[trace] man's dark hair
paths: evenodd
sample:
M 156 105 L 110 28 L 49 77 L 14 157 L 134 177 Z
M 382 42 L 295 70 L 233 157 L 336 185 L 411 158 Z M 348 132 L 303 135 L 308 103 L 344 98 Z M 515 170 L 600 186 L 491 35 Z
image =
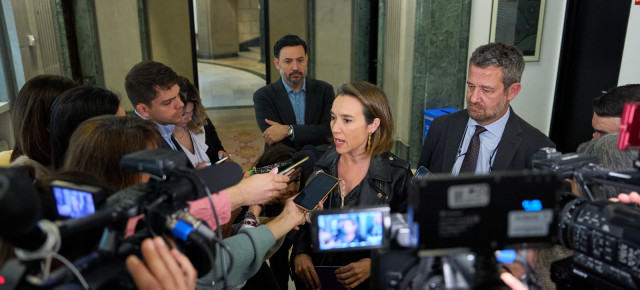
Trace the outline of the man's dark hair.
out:
M 521 51 L 514 46 L 499 42 L 494 42 L 479 47 L 473 52 L 468 65 L 474 65 L 481 68 L 485 68 L 489 66 L 494 66 L 499 68 L 503 68 L 502 75 L 502 79 L 505 90 L 515 83 L 519 83 L 525 66 L 523 55 Z
M 283 47 L 292 46 L 302 46 L 304 50 L 305 54 L 307 54 L 307 46 L 306 42 L 296 35 L 286 35 L 277 41 L 274 46 L 274 54 L 275 58 L 279 58 L 280 52 Z
M 630 102 L 640 102 L 640 84 L 630 84 L 622 86 L 616 87 L 595 98 L 592 102 L 594 113 L 602 117 L 621 117 L 623 109 L 625 103 Z
M 151 107 L 151 101 L 157 97 L 157 89 L 167 90 L 177 84 L 179 80 L 177 73 L 169 67 L 161 63 L 153 61 L 144 61 L 135 65 L 128 73 L 125 80 L 125 89 L 128 97 L 134 107 L 141 103 Z

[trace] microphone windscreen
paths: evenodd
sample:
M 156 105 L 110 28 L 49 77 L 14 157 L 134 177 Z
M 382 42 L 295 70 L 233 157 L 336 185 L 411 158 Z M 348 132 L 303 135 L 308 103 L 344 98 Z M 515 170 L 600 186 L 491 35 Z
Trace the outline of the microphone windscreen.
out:
M 243 171 L 240 165 L 234 162 L 226 162 L 219 164 L 210 166 L 199 170 L 195 170 L 195 175 L 200 177 L 204 182 L 212 193 L 228 188 L 239 183 L 243 177 Z M 198 198 L 205 197 L 203 196 L 198 196 Z
M 327 145 L 321 145 L 317 146 L 309 144 L 304 146 L 299 150 L 302 151 L 308 151 L 309 153 L 313 153 L 313 157 L 314 156 L 316 161 L 320 159 L 320 157 L 325 153 L 320 150 L 319 151 L 319 147 L 323 147 Z

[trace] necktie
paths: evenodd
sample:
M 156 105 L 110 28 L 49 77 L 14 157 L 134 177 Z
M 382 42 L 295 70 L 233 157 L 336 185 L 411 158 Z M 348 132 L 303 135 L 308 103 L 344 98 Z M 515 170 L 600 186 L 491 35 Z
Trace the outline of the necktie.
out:
M 468 172 L 469 173 L 475 173 L 479 152 L 480 144 L 480 140 L 479 135 L 488 130 L 480 125 L 476 125 L 476 128 L 468 147 L 459 172 L 462 173 Z

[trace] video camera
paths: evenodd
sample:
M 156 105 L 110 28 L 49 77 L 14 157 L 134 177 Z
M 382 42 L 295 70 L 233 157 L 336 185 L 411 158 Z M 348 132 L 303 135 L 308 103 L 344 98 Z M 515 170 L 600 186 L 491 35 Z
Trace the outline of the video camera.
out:
M 410 188 L 409 210 L 405 218 L 398 214 L 390 213 L 398 218 L 386 220 L 381 245 L 366 247 L 373 248 L 371 284 L 374 289 L 440 289 L 453 287 L 481 289 L 505 287 L 498 278 L 495 254 L 495 250 L 541 248 L 559 244 L 577 253 L 562 264 L 552 266 L 552 277 L 559 287 L 568 289 L 619 288 L 638 289 L 640 285 L 640 211 L 628 205 L 606 201 L 594 201 L 563 192 L 563 177 L 579 176 L 583 181 L 612 183 L 615 176 L 623 176 L 598 167 L 594 157 L 550 154 L 546 151 L 534 164 L 538 171 L 496 172 L 489 175 L 431 176 L 417 180 Z M 360 223 L 366 225 L 366 216 L 379 211 L 385 218 L 389 209 L 374 207 L 338 212 L 319 212 L 315 214 L 313 228 L 315 248 L 321 251 L 344 251 L 359 243 L 341 244 L 346 247 L 324 249 L 319 245 L 338 238 L 340 234 L 322 221 L 334 216 L 345 217 L 357 213 Z M 532 269 L 528 269 L 528 285 L 535 288 L 538 283 Z M 636 186 L 633 182 L 624 185 Z
M 568 194 L 563 195 L 562 209 L 559 213 L 558 244 L 575 251 L 573 256 L 554 262 L 551 267 L 551 277 L 558 289 L 638 289 L 640 285 L 640 212 L 636 206 L 612 202 L 602 198 L 598 193 L 601 185 L 609 185 L 636 191 L 640 190 L 640 176 L 637 171 L 625 172 L 615 172 L 599 166 L 599 160 L 595 157 L 578 153 L 561 154 L 550 148 L 542 148 L 534 157 L 534 168 L 550 170 L 563 177 L 572 179 L 576 184 L 581 197 Z
M 223 163 L 198 172 L 179 166 L 186 163 L 186 156 L 170 150 L 154 149 L 141 151 L 127 155 L 121 160 L 121 166 L 127 171 L 151 174 L 150 182 L 133 185 L 110 196 L 102 203 L 97 200 L 95 213 L 86 215 L 67 210 L 64 204 L 57 210 L 59 214 L 68 213 L 70 217 L 83 216 L 54 222 L 41 220 L 42 208 L 32 181 L 18 169 L 0 169 L 0 221 L 3 225 L 0 229 L 0 237 L 16 247 L 16 258 L 7 262 L 0 272 L 4 282 L 3 289 L 36 289 L 62 287 L 77 283 L 86 289 L 126 289 L 135 287 L 126 270 L 124 259 L 131 254 L 140 255 L 140 243 L 145 238 L 160 235 L 172 241 L 174 245 L 187 255 L 202 276 L 213 269 L 215 245 L 222 239 L 209 229 L 205 223 L 196 219 L 188 213 L 188 202 L 209 195 L 211 191 L 218 191 L 240 181 L 242 174 L 240 166 L 234 163 Z M 57 253 L 62 242 L 86 231 L 104 228 L 102 238 L 96 250 L 72 262 L 68 261 Z M 52 194 L 81 197 L 89 201 L 89 196 L 81 194 L 88 191 L 93 198 L 102 196 L 85 187 L 76 187 L 58 183 L 53 186 L 61 189 Z M 124 238 L 125 229 L 128 219 L 142 214 L 144 218 L 132 236 Z M 50 267 L 52 256 L 61 261 L 65 266 L 52 271 Z M 41 271 L 41 263 L 44 259 L 46 267 Z M 225 278 L 227 269 L 215 269 L 223 272 Z M 215 181 L 202 181 L 205 176 Z M 212 281 L 200 281 L 208 284 Z

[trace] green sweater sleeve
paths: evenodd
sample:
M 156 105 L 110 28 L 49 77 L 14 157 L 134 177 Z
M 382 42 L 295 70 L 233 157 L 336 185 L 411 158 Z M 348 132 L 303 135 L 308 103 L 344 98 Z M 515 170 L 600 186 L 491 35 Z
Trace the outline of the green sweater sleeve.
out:
M 275 238 L 267 226 L 263 225 L 258 227 L 242 229 L 237 235 L 227 238 L 223 242 L 230 247 L 233 261 L 232 267 L 228 272 L 228 276 L 227 287 L 237 286 L 256 274 L 264 261 L 264 257 L 269 248 L 275 244 Z M 204 276 L 198 279 L 198 289 L 222 289 L 223 268 L 221 254 L 226 255 L 227 268 L 229 265 L 230 259 L 227 252 L 221 249 L 219 245 L 216 245 L 215 268 Z M 212 288 L 204 285 L 211 285 L 212 278 L 215 283 Z

